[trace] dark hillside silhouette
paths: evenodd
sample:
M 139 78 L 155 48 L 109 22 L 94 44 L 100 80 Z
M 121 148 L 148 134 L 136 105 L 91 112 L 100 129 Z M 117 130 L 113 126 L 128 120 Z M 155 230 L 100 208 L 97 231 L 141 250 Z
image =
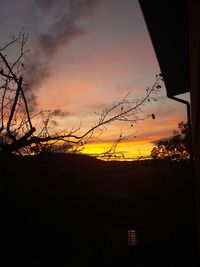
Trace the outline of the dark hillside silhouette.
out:
M 159 160 L 155 161 L 121 162 L 104 162 L 87 156 L 71 154 L 42 154 L 36 157 L 30 156 L 25 157 L 13 156 L 4 165 L 4 181 L 1 185 L 1 234 L 2 254 L 6 259 L 8 264 L 16 266 L 113 266 L 118 263 L 124 266 L 133 266 L 130 264 L 155 264 L 173 266 L 186 263 L 190 266 L 195 266 L 195 244 L 194 197 L 193 178 L 190 166 L 187 161 L 174 162 Z M 137 236 L 137 242 L 135 246 L 128 246 L 128 229 L 135 229 Z

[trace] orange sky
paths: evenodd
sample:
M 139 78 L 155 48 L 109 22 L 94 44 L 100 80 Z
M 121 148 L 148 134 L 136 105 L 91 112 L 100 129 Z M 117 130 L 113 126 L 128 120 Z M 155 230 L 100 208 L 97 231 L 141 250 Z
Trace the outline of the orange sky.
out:
M 14 33 L 19 32 L 23 25 L 29 33 L 30 37 L 28 45 L 33 52 L 37 50 L 34 60 L 38 60 L 40 68 L 44 62 L 49 74 L 41 78 L 41 82 L 33 89 L 37 99 L 37 109 L 58 109 L 62 115 L 54 117 L 54 130 L 67 129 L 81 125 L 81 132 L 86 131 L 98 121 L 98 114 L 107 106 L 112 105 L 113 101 L 120 101 L 128 92 L 130 99 L 137 99 L 144 96 L 146 87 L 151 87 L 155 80 L 155 75 L 159 73 L 159 68 L 139 5 L 137 0 L 104 0 L 94 1 L 88 6 L 87 1 L 83 0 L 83 8 L 70 9 L 69 1 L 59 0 L 55 6 L 53 1 L 48 2 L 40 0 L 36 2 L 32 0 L 21 0 L 21 6 L 7 0 L 1 9 L 1 24 L 0 35 L 6 40 Z M 148 154 L 157 140 L 170 136 L 173 130 L 181 120 L 186 120 L 186 107 L 182 104 L 173 101 L 166 98 L 164 86 L 157 95 L 158 101 L 150 103 L 143 108 L 143 115 L 154 113 L 157 119 L 138 123 L 131 128 L 129 123 L 115 123 L 108 125 L 101 137 L 104 141 L 101 145 L 98 140 L 94 140 L 92 144 L 88 144 L 84 151 L 93 154 L 99 151 L 105 151 L 111 142 L 121 133 L 125 136 L 132 136 L 118 147 L 127 158 Z M 46 47 L 37 45 L 43 36 L 51 37 L 51 43 L 46 43 Z M 70 14 L 72 19 L 70 23 L 66 19 Z M 67 28 L 75 30 L 72 35 Z M 9 20 L 5 15 L 9 9 Z M 74 0 L 75 7 L 78 2 Z M 190 98 L 186 93 L 185 98 Z M 77 30 L 78 26 L 82 31 Z

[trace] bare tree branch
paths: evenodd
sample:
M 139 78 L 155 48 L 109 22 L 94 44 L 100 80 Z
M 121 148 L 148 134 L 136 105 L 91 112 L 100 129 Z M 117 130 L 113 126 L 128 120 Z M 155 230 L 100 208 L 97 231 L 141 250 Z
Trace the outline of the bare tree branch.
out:
M 160 83 L 162 80 L 162 76 L 158 75 L 155 82 L 151 88 L 147 88 L 144 97 L 135 101 L 130 101 L 127 94 L 122 100 L 113 103 L 110 107 L 106 107 L 100 114 L 97 114 L 99 118 L 96 124 L 83 133 L 80 133 L 81 125 L 79 127 L 68 130 L 62 130 L 59 132 L 51 134 L 49 130 L 49 124 L 54 113 L 49 111 L 35 114 L 30 114 L 28 102 L 25 93 L 28 90 L 23 73 L 24 68 L 23 59 L 28 50 L 25 50 L 25 46 L 28 36 L 22 32 L 17 37 L 13 37 L 10 43 L 5 44 L 0 50 L 0 99 L 1 103 L 0 108 L 0 153 L 34 154 L 40 153 L 44 151 L 55 151 L 60 150 L 71 151 L 75 151 L 79 150 L 81 146 L 90 141 L 94 138 L 97 130 L 103 131 L 107 126 L 115 121 L 130 123 L 132 127 L 134 123 L 151 118 L 155 118 L 154 114 L 141 115 L 142 113 L 142 107 L 151 100 L 156 101 L 156 98 L 152 96 L 161 88 Z M 118 144 L 124 140 L 124 138 L 121 133 L 118 139 L 116 139 L 111 147 L 104 153 L 104 157 L 108 159 L 112 156 L 117 156 L 116 149 Z M 16 44 L 20 46 L 19 54 L 16 59 L 11 62 L 7 59 L 5 52 L 12 46 Z M 37 129 L 33 125 L 33 120 L 40 116 L 43 125 L 41 129 Z M 121 153 L 120 157 L 124 157 Z

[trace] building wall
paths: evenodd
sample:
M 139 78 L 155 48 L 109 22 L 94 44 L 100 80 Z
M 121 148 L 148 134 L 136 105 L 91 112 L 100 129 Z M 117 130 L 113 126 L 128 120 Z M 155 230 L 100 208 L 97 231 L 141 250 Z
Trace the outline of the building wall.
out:
M 188 0 L 189 22 L 189 38 L 190 52 L 189 50 L 190 56 L 190 73 L 191 93 L 191 97 L 192 119 L 192 125 L 194 153 L 194 161 L 196 177 L 197 191 L 197 201 L 199 233 L 199 259 L 200 257 L 200 103 L 200 46 L 200 2 L 193 0 Z

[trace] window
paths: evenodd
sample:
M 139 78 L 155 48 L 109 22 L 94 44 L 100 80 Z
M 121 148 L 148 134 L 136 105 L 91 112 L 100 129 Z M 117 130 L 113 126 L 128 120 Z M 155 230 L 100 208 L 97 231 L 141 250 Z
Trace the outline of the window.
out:
M 129 229 L 128 232 L 128 245 L 131 246 L 136 246 L 137 244 L 137 231 L 133 229 Z

